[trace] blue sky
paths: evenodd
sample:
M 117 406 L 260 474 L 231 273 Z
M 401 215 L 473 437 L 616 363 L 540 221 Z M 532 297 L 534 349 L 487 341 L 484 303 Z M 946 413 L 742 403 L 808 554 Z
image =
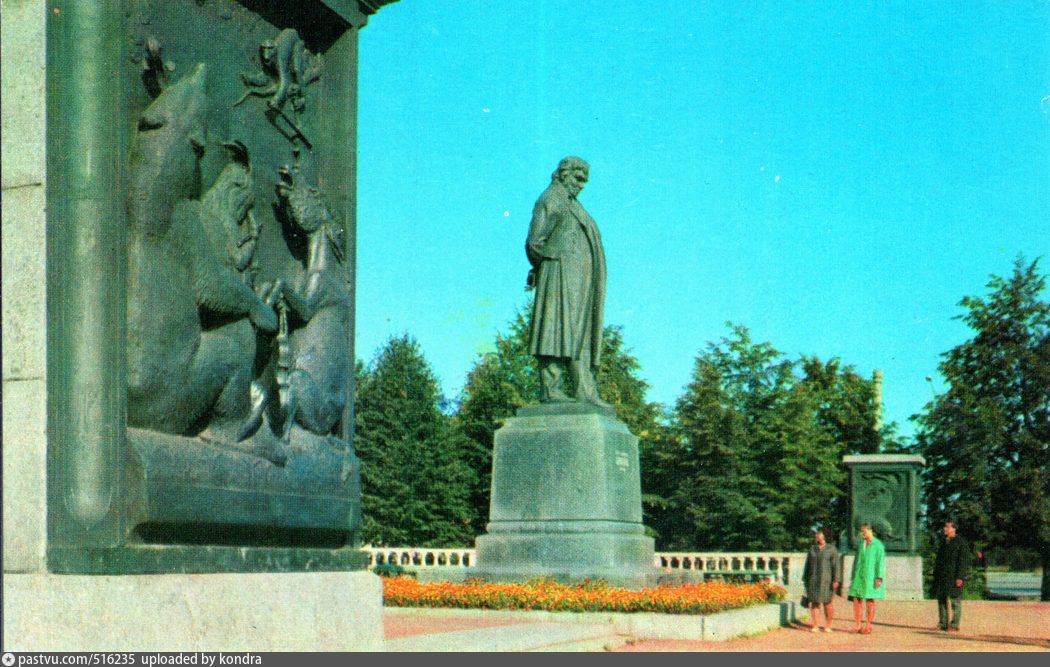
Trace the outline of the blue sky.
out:
M 416 337 L 449 396 L 456 397 L 478 353 L 486 351 L 526 298 L 524 241 L 533 204 L 561 156 L 580 155 L 591 163 L 591 182 L 579 198 L 602 230 L 608 264 L 606 323 L 620 326 L 651 387 L 649 399 L 672 405 L 688 381 L 696 353 L 728 332 L 725 321 L 740 323 L 793 358 L 801 353 L 838 358 L 866 374 L 883 369 L 886 416 L 911 433 L 907 419 L 943 387 L 936 369 L 941 354 L 968 336 L 957 303 L 963 295 L 984 293 L 989 274 L 1008 274 L 1015 256 L 1045 257 L 1042 269 L 1050 274 L 1050 101 L 1050 4 L 1043 2 L 938 2 L 820 3 L 816 2 L 642 3 L 598 0 L 512 2 L 403 0 L 373 15 L 360 40 L 357 355 L 368 361 L 389 336 L 407 332 Z

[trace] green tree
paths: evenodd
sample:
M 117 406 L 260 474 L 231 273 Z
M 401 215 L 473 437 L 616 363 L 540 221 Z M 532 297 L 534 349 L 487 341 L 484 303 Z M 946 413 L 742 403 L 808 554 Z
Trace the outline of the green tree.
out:
M 970 339 L 945 353 L 939 368 L 948 385 L 947 391 L 930 402 L 916 420 L 919 426 L 917 445 L 927 464 L 924 472 L 927 519 L 931 532 L 952 516 L 961 522 L 961 530 L 986 547 L 1033 549 L 1039 553 L 1043 565 L 1042 600 L 1050 600 L 1050 304 L 1043 295 L 1047 277 L 1039 273 L 1038 260 L 1030 263 L 1019 257 L 1009 278 L 991 276 L 986 297 L 966 296 L 959 303 L 967 311 L 959 316 L 974 333 Z
M 803 380 L 810 388 L 818 403 L 818 419 L 822 428 L 828 432 L 835 441 L 841 444 L 845 454 L 874 454 L 887 449 L 886 437 L 892 437 L 893 424 L 886 427 L 884 433 L 875 429 L 876 413 L 877 409 L 873 381 L 859 376 L 853 367 L 845 366 L 836 358 L 824 363 L 817 356 L 803 356 L 801 361 Z
M 848 450 L 843 441 L 836 439 L 837 431 L 825 421 L 826 414 L 834 404 L 834 398 L 805 381 L 795 383 L 775 412 L 772 420 L 779 426 L 774 435 L 780 440 L 779 474 L 775 480 L 776 498 L 770 501 L 777 505 L 784 522 L 786 547 L 802 550 L 808 545 L 813 525 L 841 527 L 848 523 L 847 476 L 843 468 L 842 457 Z
M 461 437 L 439 408 L 441 398 L 437 382 L 416 341 L 405 335 L 391 338 L 368 366 L 359 371 L 355 405 L 355 445 L 362 467 L 363 520 L 362 537 L 367 542 L 384 545 L 459 546 L 467 545 L 472 537 L 470 495 L 477 477 L 465 460 L 465 451 L 471 444 Z
M 738 549 L 800 549 L 810 540 L 810 529 L 816 524 L 838 527 L 846 524 L 846 474 L 840 459 L 846 453 L 878 451 L 879 435 L 874 429 L 875 413 L 873 384 L 836 360 L 825 363 L 813 356 L 791 361 L 769 343 L 754 343 L 746 327 L 730 324 L 730 335 L 710 345 L 697 357 L 691 382 L 674 408 L 670 437 L 659 443 L 650 477 L 665 503 L 653 516 L 661 548 Z
M 829 438 L 816 440 L 816 445 L 809 454 L 813 460 L 806 466 L 813 471 L 812 480 L 825 482 L 832 495 L 823 511 L 814 509 L 814 514 L 820 523 L 843 529 L 848 526 L 850 511 L 848 478 L 840 459 L 845 455 L 885 453 L 900 450 L 894 437 L 896 425 L 891 423 L 883 426 L 881 430 L 876 430 L 877 410 L 874 381 L 859 375 L 852 366 L 844 366 L 838 358 L 825 362 L 816 356 L 803 356 L 801 360 L 802 386 L 815 402 L 816 418 L 819 428 Z
M 659 467 L 642 473 L 654 477 L 667 486 L 662 495 L 669 500 L 664 510 L 653 517 L 658 536 L 658 547 L 664 549 L 745 549 L 766 547 L 764 541 L 777 517 L 765 514 L 753 469 L 745 415 L 731 405 L 725 387 L 725 373 L 709 354 L 696 359 L 692 381 L 676 405 L 670 436 L 661 443 Z
M 538 392 L 538 381 L 534 364 L 527 348 L 527 334 L 528 326 L 523 310 L 517 313 L 509 326 L 509 334 L 496 333 L 495 351 L 480 355 L 467 377 L 459 410 L 454 419 L 458 432 L 471 443 L 469 461 L 478 481 L 471 493 L 471 504 L 474 517 L 473 530 L 475 535 L 484 533 L 489 514 L 492 456 L 495 432 L 518 408 L 533 403 Z

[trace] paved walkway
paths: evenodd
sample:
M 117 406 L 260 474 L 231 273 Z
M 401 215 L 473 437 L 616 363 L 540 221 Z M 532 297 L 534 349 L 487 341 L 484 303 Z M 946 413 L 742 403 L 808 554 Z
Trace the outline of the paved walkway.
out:
M 861 635 L 850 632 L 854 625 L 852 603 L 847 602 L 836 603 L 832 634 L 812 633 L 807 626 L 781 628 L 757 637 L 742 638 L 726 642 L 699 642 L 660 640 L 645 640 L 628 644 L 613 650 L 628 651 L 919 651 L 951 652 L 959 651 L 1050 651 L 1050 603 L 971 601 L 964 602 L 961 632 L 949 633 L 938 631 L 936 601 L 886 601 L 878 603 L 872 635 Z
M 808 626 L 782 628 L 757 636 L 722 642 L 676 640 L 632 640 L 626 637 L 604 636 L 592 626 L 572 629 L 572 625 L 528 622 L 480 615 L 468 617 L 436 614 L 433 610 L 416 615 L 403 610 L 385 615 L 385 634 L 390 650 L 578 650 L 651 651 L 1003 651 L 1050 651 L 1050 603 L 965 601 L 962 632 L 946 633 L 935 630 L 937 611 L 935 601 L 885 601 L 878 604 L 873 635 L 859 635 L 849 632 L 853 625 L 851 604 L 839 601 L 835 608 L 838 615 L 833 624 L 834 633 L 810 633 Z

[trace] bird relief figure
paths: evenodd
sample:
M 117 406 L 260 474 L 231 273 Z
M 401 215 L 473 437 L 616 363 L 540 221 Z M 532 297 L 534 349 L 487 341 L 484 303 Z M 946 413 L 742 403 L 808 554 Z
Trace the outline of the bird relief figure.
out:
M 261 70 L 249 73 L 242 73 L 241 78 L 247 89 L 233 105 L 238 106 L 251 96 L 268 97 L 267 108 L 272 116 L 280 116 L 289 124 L 297 138 L 301 139 L 307 147 L 311 147 L 296 120 L 288 116 L 283 109 L 289 101 L 296 118 L 305 108 L 304 88 L 320 78 L 324 58 L 307 50 L 297 31 L 291 28 L 282 30 L 274 40 L 267 40 L 260 45 L 259 54 Z

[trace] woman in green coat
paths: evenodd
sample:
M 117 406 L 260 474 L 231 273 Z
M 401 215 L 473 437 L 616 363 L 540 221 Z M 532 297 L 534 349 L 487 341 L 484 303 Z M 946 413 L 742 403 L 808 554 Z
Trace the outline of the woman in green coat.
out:
M 860 529 L 863 540 L 858 547 L 852 570 L 851 583 L 848 594 L 853 601 L 855 618 L 855 633 L 870 634 L 875 613 L 875 600 L 885 598 L 884 578 L 885 574 L 885 549 L 881 541 L 874 537 L 871 524 L 863 523 Z M 867 613 L 866 624 L 862 627 L 862 601 L 866 601 Z

